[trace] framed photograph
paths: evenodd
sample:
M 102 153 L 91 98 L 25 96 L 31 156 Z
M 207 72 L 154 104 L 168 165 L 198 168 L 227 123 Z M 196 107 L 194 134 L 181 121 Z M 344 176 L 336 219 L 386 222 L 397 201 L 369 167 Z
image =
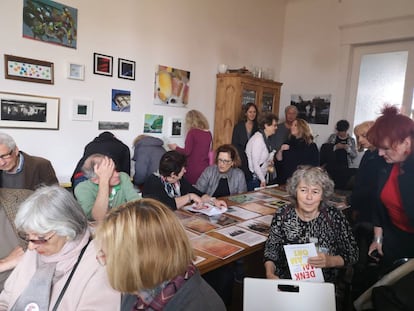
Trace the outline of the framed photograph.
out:
M 135 80 L 135 61 L 128 60 L 120 58 L 118 60 L 118 77 L 120 78 L 132 80 Z
M 80 64 L 70 63 L 69 62 L 68 67 L 67 78 L 77 80 L 84 80 L 84 78 L 85 66 Z
M 73 100 L 72 109 L 72 120 L 85 121 L 90 121 L 92 120 L 93 110 L 93 102 L 92 100 L 84 99 L 75 99 Z
M 183 135 L 183 119 L 181 118 L 171 118 L 169 124 L 169 137 L 182 137 Z
M 94 53 L 94 74 L 109 76 L 113 76 L 113 57 L 111 56 L 101 54 L 97 53 Z
M 8 79 L 48 84 L 54 84 L 54 66 L 52 62 L 50 62 L 39 60 L 21 57 L 10 55 L 4 54 L 5 66 L 5 78 Z
M 38 129 L 44 129 L 59 130 L 59 118 L 60 98 L 56 97 L 50 97 L 34 95 L 13 93 L 0 92 L 0 128 L 15 128 Z

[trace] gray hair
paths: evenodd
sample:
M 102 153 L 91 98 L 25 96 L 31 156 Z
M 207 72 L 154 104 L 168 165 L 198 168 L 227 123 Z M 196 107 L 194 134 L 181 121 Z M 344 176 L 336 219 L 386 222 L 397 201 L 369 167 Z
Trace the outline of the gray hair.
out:
M 26 232 L 33 232 L 39 234 L 45 234 L 51 231 L 55 231 L 57 235 L 67 237 L 72 240 L 75 240 L 82 236 L 87 229 L 88 225 L 87 218 L 81 207 L 72 194 L 67 190 L 56 185 L 54 186 L 45 186 L 38 189 L 22 203 L 16 216 L 15 223 L 18 230 Z
M 85 177 L 89 179 L 98 177 L 95 172 L 94 168 L 96 164 L 100 164 L 102 161 L 106 156 L 102 154 L 96 153 L 91 155 L 85 160 L 85 161 L 81 169 L 84 174 Z
M 334 183 L 325 170 L 319 167 L 305 166 L 301 166 L 293 173 L 292 177 L 288 179 L 286 187 L 287 192 L 291 195 L 297 204 L 297 188 L 300 182 L 302 182 L 310 186 L 320 186 L 322 190 L 322 200 L 326 203 L 332 195 L 334 191 Z
M 0 132 L 0 145 L 4 145 L 8 147 L 11 150 L 15 149 L 16 145 L 16 143 L 14 139 L 9 135 L 3 132 Z
M 287 105 L 289 106 L 285 107 L 285 114 L 290 110 L 294 110 L 298 115 L 298 108 L 294 105 Z

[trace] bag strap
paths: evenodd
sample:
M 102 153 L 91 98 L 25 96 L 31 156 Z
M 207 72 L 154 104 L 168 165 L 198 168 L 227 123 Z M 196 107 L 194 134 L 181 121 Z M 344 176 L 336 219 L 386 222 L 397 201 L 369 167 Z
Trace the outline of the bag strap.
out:
M 91 241 L 91 239 L 89 239 L 87 243 L 82 249 L 78 257 L 77 261 L 74 266 L 60 294 L 52 310 L 55 311 L 57 311 L 57 309 L 65 293 L 76 270 L 87 247 Z

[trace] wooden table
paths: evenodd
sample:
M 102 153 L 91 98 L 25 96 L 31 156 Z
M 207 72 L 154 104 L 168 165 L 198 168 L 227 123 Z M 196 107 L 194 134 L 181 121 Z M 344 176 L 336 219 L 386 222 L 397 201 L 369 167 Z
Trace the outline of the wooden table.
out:
M 250 254 L 258 252 L 262 257 L 265 242 L 262 242 L 253 246 L 250 246 L 235 240 L 229 238 L 213 230 L 204 234 L 209 236 L 234 245 L 239 246 L 243 248 L 243 250 L 225 259 L 222 259 L 199 250 L 195 248 L 195 254 L 206 259 L 199 263 L 198 262 L 197 266 L 202 274 L 216 269 L 233 262 Z M 241 204 L 230 200 L 226 197 L 221 199 L 225 200 L 228 206 L 234 206 L 243 207 Z M 282 200 L 287 201 L 288 199 L 278 196 L 272 195 L 268 193 L 262 193 L 271 196 L 275 198 L 275 200 Z M 230 214 L 230 217 L 238 219 L 240 223 L 248 220 L 239 218 L 238 218 Z M 257 193 L 261 191 L 254 191 L 243 193 L 248 194 Z M 264 204 L 264 201 L 255 201 L 254 203 L 260 204 Z M 198 215 L 188 212 L 184 212 L 193 215 Z M 276 209 L 273 210 L 276 212 Z

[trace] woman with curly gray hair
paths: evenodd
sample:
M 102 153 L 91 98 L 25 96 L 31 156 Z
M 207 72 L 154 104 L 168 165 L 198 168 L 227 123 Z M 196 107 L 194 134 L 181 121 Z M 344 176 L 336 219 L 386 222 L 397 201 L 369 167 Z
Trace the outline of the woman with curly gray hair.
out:
M 283 246 L 289 244 L 301 244 L 313 242 L 317 245 L 318 256 L 308 258 L 308 263 L 317 268 L 322 268 L 325 281 L 335 283 L 338 279 L 339 268 L 355 264 L 358 258 L 358 249 L 349 224 L 342 212 L 326 203 L 333 193 L 334 184 L 325 171 L 318 167 L 300 167 L 287 182 L 287 190 L 292 198 L 292 204 L 278 209 L 272 221 L 270 232 L 265 245 L 264 257 L 266 273 L 268 279 L 291 278 Z

